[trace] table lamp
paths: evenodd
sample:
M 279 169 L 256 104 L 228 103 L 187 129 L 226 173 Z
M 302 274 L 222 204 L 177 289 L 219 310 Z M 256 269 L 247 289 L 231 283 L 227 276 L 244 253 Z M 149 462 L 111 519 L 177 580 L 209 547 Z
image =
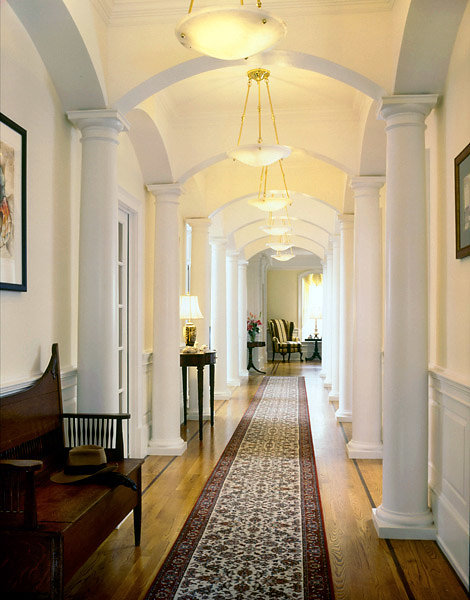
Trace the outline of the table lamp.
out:
M 311 316 L 310 314 L 310 319 L 314 319 L 315 323 L 314 338 L 318 338 L 318 333 L 317 320 L 322 318 L 322 313 L 320 308 L 317 308 L 313 310 Z
M 183 334 L 186 346 L 194 346 L 196 339 L 196 327 L 192 321 L 193 319 L 204 318 L 199 308 L 197 296 L 186 295 L 180 295 L 180 318 L 187 320 L 183 328 Z

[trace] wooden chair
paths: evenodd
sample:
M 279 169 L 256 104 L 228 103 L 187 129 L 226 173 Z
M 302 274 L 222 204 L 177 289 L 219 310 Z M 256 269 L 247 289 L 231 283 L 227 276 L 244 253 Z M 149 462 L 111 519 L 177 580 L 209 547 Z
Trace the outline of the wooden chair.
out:
M 302 345 L 299 338 L 293 336 L 294 322 L 289 322 L 284 319 L 273 319 L 269 321 L 268 325 L 272 340 L 273 350 L 273 355 L 272 360 L 274 361 L 276 352 L 277 353 L 281 354 L 284 363 L 286 355 L 288 356 L 288 362 L 290 362 L 291 353 L 300 353 L 300 361 L 303 361 Z

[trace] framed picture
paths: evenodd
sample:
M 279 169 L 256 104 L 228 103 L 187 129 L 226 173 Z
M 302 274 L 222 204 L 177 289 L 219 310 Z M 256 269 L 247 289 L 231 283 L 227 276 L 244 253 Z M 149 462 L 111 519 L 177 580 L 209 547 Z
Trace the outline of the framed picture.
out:
M 26 273 L 27 275 L 26 262 L 27 258 L 26 253 L 26 151 L 27 135 L 25 130 L 0 112 L 0 290 L 27 291 Z
M 470 256 L 470 142 L 463 151 L 456 157 L 454 162 L 455 168 L 455 188 L 456 210 L 456 257 L 459 258 Z

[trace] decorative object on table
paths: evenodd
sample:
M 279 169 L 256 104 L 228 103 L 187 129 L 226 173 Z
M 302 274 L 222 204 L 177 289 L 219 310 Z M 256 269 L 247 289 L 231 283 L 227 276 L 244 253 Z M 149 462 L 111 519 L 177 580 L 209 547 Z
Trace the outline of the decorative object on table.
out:
M 274 360 L 276 352 L 277 353 L 281 354 L 284 363 L 286 355 L 288 355 L 288 360 L 290 363 L 290 357 L 292 353 L 300 353 L 300 361 L 303 360 L 302 346 L 299 338 L 293 336 L 294 322 L 289 322 L 284 319 L 271 319 L 268 324 L 270 333 L 272 338 L 273 350 L 273 355 L 272 360 Z
M 204 318 L 200 310 L 197 296 L 192 296 L 187 294 L 180 296 L 180 319 L 185 319 L 187 320 L 183 328 L 183 334 L 186 346 L 193 347 L 196 341 L 196 327 L 192 321 L 194 319 Z
M 268 49 L 286 35 L 286 25 L 282 20 L 263 9 L 261 0 L 253 1 L 253 6 L 244 6 L 244 0 L 240 0 L 240 6 L 212 6 L 193 11 L 194 0 L 190 0 L 188 14 L 180 20 L 176 27 L 175 34 L 182 45 L 206 55 L 225 60 L 232 60 L 243 59 Z
M 250 312 L 247 321 L 247 331 L 250 341 L 255 342 L 256 336 L 260 331 L 261 322 L 256 315 Z
M 27 131 L 0 112 L 0 289 L 14 291 L 27 291 L 26 277 L 27 273 L 26 268 L 27 257 L 26 252 L 26 168 L 27 154 L 26 150 L 27 138 Z
M 456 215 L 456 258 L 460 259 L 465 257 L 470 256 L 470 142 L 463 151 L 456 157 L 454 162 L 455 176 L 455 193 Z
M 304 377 L 265 377 L 202 492 L 144 600 L 184 598 L 203 598 L 212 600 L 226 598 L 266 599 L 271 598 L 304 598 L 332 600 L 334 595 L 308 411 Z M 282 488 L 282 503 L 278 498 Z

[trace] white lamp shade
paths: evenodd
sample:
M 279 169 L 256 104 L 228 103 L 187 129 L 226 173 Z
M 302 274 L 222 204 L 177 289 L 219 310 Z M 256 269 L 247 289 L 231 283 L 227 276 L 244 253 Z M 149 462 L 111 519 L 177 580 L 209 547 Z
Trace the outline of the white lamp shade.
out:
M 281 252 L 287 250 L 293 246 L 294 245 L 289 243 L 285 243 L 277 242 L 279 243 L 273 242 L 268 242 L 270 243 L 266 243 L 266 246 L 276 251 L 277 252 Z
M 176 28 L 175 32 L 181 44 L 206 55 L 225 60 L 234 60 L 248 57 L 270 48 L 282 37 L 286 35 L 286 26 L 284 22 L 263 9 L 239 5 L 228 7 L 207 7 L 190 13 L 181 19 Z
M 287 254 L 281 253 L 277 253 L 279 254 L 272 255 L 272 259 L 273 258 L 279 261 L 287 261 L 293 258 L 294 258 L 295 255 L 292 253 Z
M 285 234 L 289 232 L 290 228 L 288 225 L 277 225 L 269 226 L 265 225 L 260 227 L 261 230 L 270 235 L 278 236 L 281 235 Z
M 251 144 L 239 146 L 226 154 L 230 157 L 249 166 L 266 166 L 289 156 L 291 152 L 291 148 L 283 145 L 275 144 L 255 143 L 257 144 Z
M 194 319 L 199 319 L 203 317 L 198 304 L 198 300 L 197 296 L 186 295 L 182 295 L 180 298 L 180 319 L 186 319 L 190 321 Z
M 268 212 L 275 212 L 285 207 L 289 204 L 289 199 L 284 195 L 275 195 L 273 192 L 269 195 L 255 198 L 248 200 L 249 204 L 261 210 Z

